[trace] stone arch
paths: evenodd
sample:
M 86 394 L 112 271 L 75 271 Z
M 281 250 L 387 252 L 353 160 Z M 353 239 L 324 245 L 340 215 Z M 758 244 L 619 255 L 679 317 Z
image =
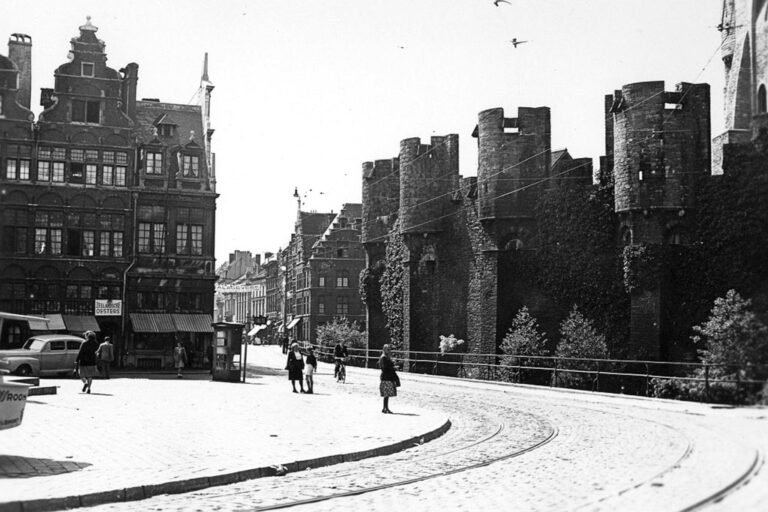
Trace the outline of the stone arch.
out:
M 676 222 L 672 222 L 667 225 L 664 234 L 664 243 L 667 245 L 683 245 L 687 243 L 688 236 L 686 227 Z
M 129 147 L 131 144 L 129 139 L 123 136 L 115 134 L 109 134 L 104 139 L 104 143 L 107 145 L 112 146 Z
M 47 143 L 56 142 L 66 142 L 66 137 L 65 133 L 61 131 L 54 128 L 55 129 L 51 129 L 41 130 L 40 142 L 43 144 Z
M 39 267 L 35 272 L 34 277 L 39 280 L 42 279 L 50 280 L 61 279 L 61 272 L 57 269 L 49 265 Z
M 498 246 L 501 251 L 517 251 L 525 248 L 531 243 L 531 233 L 524 227 L 517 226 L 510 229 L 500 240 Z
M 82 266 L 78 266 L 71 270 L 68 275 L 67 278 L 71 280 L 85 281 L 89 281 L 93 279 L 93 275 L 91 271 Z
M 21 205 L 25 205 L 29 204 L 29 199 L 26 193 L 20 190 L 16 190 L 11 192 L 5 196 L 4 203 L 7 204 Z
M 12 264 L 6 267 L 0 272 L 0 276 L 4 280 L 9 279 L 7 280 L 15 279 L 13 280 L 24 279 L 27 277 L 25 270 L 19 265 Z
M 62 198 L 58 193 L 48 192 L 43 194 L 39 197 L 37 201 L 39 205 L 50 206 L 59 206 L 65 204 Z
M 761 84 L 758 88 L 757 95 L 757 114 L 768 112 L 768 100 L 766 96 L 766 88 L 765 84 Z
M 623 223 L 619 228 L 619 233 L 618 240 L 620 245 L 624 247 L 628 246 L 632 244 L 633 234 L 632 228 L 629 224 Z
M 122 272 L 118 268 L 112 267 L 104 268 L 100 274 L 100 279 L 107 280 L 113 280 L 121 276 Z
M 88 195 L 84 194 L 79 194 L 71 198 L 69 205 L 84 208 L 95 208 L 98 206 L 96 201 Z
M 102 203 L 102 208 L 121 209 L 125 209 L 125 203 L 123 199 L 118 196 L 113 195 L 105 198 Z

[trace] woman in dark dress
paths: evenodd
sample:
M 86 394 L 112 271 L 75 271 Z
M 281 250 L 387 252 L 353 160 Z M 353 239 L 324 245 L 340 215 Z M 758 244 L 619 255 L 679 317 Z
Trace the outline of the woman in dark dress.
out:
M 399 378 L 396 372 L 394 363 L 391 357 L 391 349 L 389 344 L 383 345 L 383 352 L 379 360 L 379 366 L 381 370 L 380 381 L 380 394 L 383 398 L 383 406 L 382 413 L 392 413 L 388 406 L 389 398 L 398 395 L 396 390 L 400 383 Z
M 97 371 L 97 352 L 99 345 L 96 339 L 96 334 L 92 331 L 88 331 L 83 334 L 86 340 L 81 346 L 76 359 L 76 363 L 79 375 L 84 384 L 82 390 L 90 394 L 92 381 Z
M 301 393 L 305 393 L 303 385 L 303 376 L 304 362 L 297 343 L 293 343 L 288 354 L 286 368 L 288 371 L 288 377 L 291 381 L 294 393 L 298 393 L 295 386 L 297 379 L 301 389 Z

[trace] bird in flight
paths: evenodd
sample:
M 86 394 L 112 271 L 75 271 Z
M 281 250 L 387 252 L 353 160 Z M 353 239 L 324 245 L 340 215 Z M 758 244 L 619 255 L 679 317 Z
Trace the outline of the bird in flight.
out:
M 517 38 L 514 38 L 508 42 L 511 42 L 516 49 L 518 45 L 529 42 L 530 41 L 518 41 Z
M 494 0 L 494 2 L 493 2 L 495 6 L 499 7 L 499 4 L 502 3 L 506 3 L 511 5 L 511 2 L 510 2 L 506 0 Z

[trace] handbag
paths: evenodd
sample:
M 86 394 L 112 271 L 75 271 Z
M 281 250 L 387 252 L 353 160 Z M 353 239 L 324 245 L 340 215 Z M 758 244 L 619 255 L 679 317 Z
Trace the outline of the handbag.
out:
M 395 373 L 395 387 L 400 387 L 401 383 L 400 382 L 399 376 Z

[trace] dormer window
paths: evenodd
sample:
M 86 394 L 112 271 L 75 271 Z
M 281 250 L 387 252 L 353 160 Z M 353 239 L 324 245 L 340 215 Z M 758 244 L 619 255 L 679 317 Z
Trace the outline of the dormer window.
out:
M 162 153 L 156 152 L 147 151 L 145 154 L 145 172 L 148 174 L 152 174 L 159 175 L 163 173 Z
M 176 126 L 169 124 L 159 124 L 158 127 L 158 132 L 160 136 L 170 137 L 174 135 L 176 130 Z
M 182 175 L 185 177 L 199 177 L 199 157 L 191 155 L 183 155 Z
M 94 75 L 94 63 L 82 62 L 81 65 L 81 74 L 82 76 L 93 77 Z
M 72 100 L 72 122 L 82 122 L 98 124 L 100 121 L 100 101 Z

